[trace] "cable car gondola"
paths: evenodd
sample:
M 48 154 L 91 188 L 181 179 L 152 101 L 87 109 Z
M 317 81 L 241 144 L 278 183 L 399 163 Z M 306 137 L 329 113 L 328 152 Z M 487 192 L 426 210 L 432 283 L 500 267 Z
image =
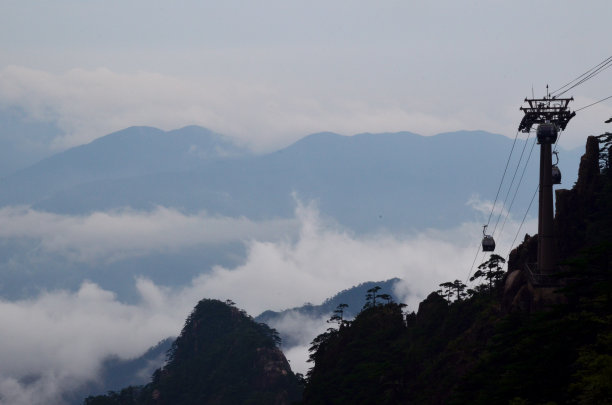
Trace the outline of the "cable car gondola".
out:
M 483 227 L 483 231 L 482 248 L 483 252 L 491 252 L 495 250 L 495 242 L 492 236 L 485 233 L 488 225 L 484 225 Z
M 561 172 L 557 165 L 559 160 L 558 157 L 558 153 L 559 152 L 555 151 L 553 152 L 557 160 L 555 164 L 552 165 L 552 183 L 555 184 L 561 184 L 561 180 L 562 176 L 561 177 Z

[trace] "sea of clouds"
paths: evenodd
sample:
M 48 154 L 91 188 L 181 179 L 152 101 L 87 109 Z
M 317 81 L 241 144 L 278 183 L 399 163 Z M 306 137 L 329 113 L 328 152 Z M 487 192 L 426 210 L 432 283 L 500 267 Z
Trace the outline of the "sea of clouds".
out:
M 254 317 L 265 310 L 280 310 L 302 305 L 307 302 L 319 303 L 340 291 L 366 281 L 402 278 L 394 292 L 413 311 L 418 308 L 418 303 L 440 283 L 457 279 L 466 280 L 477 252 L 481 234 L 481 223 L 465 223 L 455 228 L 443 230 L 428 229 L 412 234 L 400 235 L 382 232 L 360 236 L 328 219 L 322 219 L 315 205 L 298 202 L 294 219 L 257 223 L 243 218 L 209 218 L 202 214 L 192 216 L 164 208 L 152 213 L 132 212 L 98 213 L 77 217 L 44 213 L 22 208 L 7 208 L 0 210 L 0 217 L 5 225 L 0 232 L 0 238 L 22 237 L 26 235 L 40 239 L 40 249 L 47 249 L 76 261 L 94 261 L 129 255 L 141 255 L 161 249 L 179 249 L 199 241 L 212 243 L 216 238 L 241 240 L 248 246 L 244 262 L 232 268 L 218 266 L 204 270 L 188 284 L 178 287 L 170 287 L 154 283 L 144 274 L 125 283 L 134 283 L 139 297 L 132 303 L 122 302 L 113 292 L 85 279 L 77 290 L 44 290 L 34 296 L 18 300 L 0 300 L 0 403 L 12 405 L 62 403 L 62 395 L 96 379 L 103 360 L 112 354 L 124 359 L 137 357 L 160 340 L 178 334 L 187 316 L 201 298 L 230 299 Z M 283 348 L 295 371 L 305 373 L 309 366 L 307 349 L 312 338 L 329 326 L 324 319 L 309 319 L 290 313 L 271 325 L 300 343 L 296 346 Z M 505 238 L 498 239 L 499 253 L 508 248 L 521 223 L 511 220 Z M 490 203 L 473 200 L 470 205 L 484 213 L 491 209 Z M 534 220 L 523 225 L 522 233 L 534 228 Z

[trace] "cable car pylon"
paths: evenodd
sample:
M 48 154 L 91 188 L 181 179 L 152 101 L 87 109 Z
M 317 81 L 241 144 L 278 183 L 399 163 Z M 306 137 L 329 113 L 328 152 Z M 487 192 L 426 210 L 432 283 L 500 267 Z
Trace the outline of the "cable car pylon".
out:
M 525 114 L 519 126 L 519 131 L 528 133 L 533 125 L 537 124 L 537 140 L 540 147 L 539 207 L 538 222 L 538 237 L 537 274 L 544 276 L 557 272 L 557 263 L 553 225 L 554 214 L 553 203 L 553 183 L 552 144 L 556 143 L 559 131 L 564 130 L 570 119 L 575 116 L 575 112 L 571 112 L 568 107 L 569 103 L 574 98 L 555 98 L 547 94 L 545 98 L 535 99 L 525 99 L 529 106 L 519 108 Z

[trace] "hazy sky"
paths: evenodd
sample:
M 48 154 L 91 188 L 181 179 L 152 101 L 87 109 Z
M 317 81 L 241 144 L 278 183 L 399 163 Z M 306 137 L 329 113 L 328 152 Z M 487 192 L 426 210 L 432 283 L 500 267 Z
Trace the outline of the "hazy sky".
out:
M 0 7 L 0 105 L 20 105 L 35 117 L 57 122 L 66 134 L 54 144 L 60 148 L 82 143 L 130 125 L 149 125 L 171 129 L 195 123 L 232 136 L 260 150 L 283 146 L 309 133 L 329 130 L 345 134 L 406 130 L 427 135 L 451 130 L 480 129 L 513 137 L 522 115 L 518 109 L 526 95 L 544 95 L 546 83 L 554 90 L 612 55 L 608 40 L 612 35 L 609 19 L 612 9 L 610 1 L 404 1 L 312 0 L 213 1 L 106 0 L 78 1 L 60 0 L 31 2 L 3 0 Z M 612 115 L 612 99 L 581 112 L 571 123 L 562 141 L 567 148 L 582 145 L 586 135 L 601 132 L 604 120 Z M 612 69 L 570 92 L 576 109 L 612 94 Z

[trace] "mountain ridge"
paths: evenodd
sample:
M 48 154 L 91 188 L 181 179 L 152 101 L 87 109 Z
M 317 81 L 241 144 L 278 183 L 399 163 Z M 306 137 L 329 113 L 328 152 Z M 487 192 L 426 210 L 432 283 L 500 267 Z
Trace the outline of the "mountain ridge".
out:
M 40 210 L 64 214 L 79 214 L 127 208 L 150 210 L 157 206 L 174 207 L 186 212 L 207 211 L 214 215 L 231 216 L 245 216 L 254 219 L 292 216 L 294 208 L 293 194 L 305 200 L 315 200 L 324 214 L 335 218 L 344 225 L 359 231 L 373 231 L 386 227 L 394 230 L 429 227 L 444 227 L 457 225 L 470 216 L 472 209 L 465 204 L 474 194 L 486 195 L 499 180 L 499 174 L 489 169 L 499 166 L 499 160 L 505 157 L 512 141 L 503 136 L 480 131 L 458 131 L 427 137 L 408 132 L 374 134 L 366 133 L 348 136 L 327 132 L 310 135 L 283 149 L 266 154 L 253 155 L 238 147 L 231 154 L 215 150 L 215 145 L 226 145 L 220 141 L 206 145 L 213 158 L 199 159 L 196 155 L 182 161 L 192 132 L 216 136 L 211 131 L 192 126 L 168 132 L 146 127 L 135 127 L 114 133 L 88 144 L 52 157 L 13 176 L 0 180 L 0 205 L 26 204 Z M 159 147 L 146 159 L 128 164 L 115 164 L 105 172 L 92 167 L 88 157 L 99 151 L 98 161 L 103 160 L 105 145 L 119 138 L 142 138 L 143 131 L 165 136 L 165 143 L 179 132 L 187 134 L 171 154 L 171 162 L 166 163 L 154 153 L 166 153 L 168 148 Z M 85 168 L 70 166 L 70 175 L 63 176 L 64 170 L 55 173 L 43 166 L 88 149 L 88 154 L 78 156 Z M 561 168 L 571 167 L 565 180 L 571 179 L 578 159 L 570 156 Z M 413 213 L 426 209 L 434 212 L 426 219 Z M 462 167 L 463 177 L 450 179 L 456 174 L 456 167 Z M 129 151 L 123 150 L 120 161 L 128 161 Z M 526 183 L 535 187 L 535 179 L 527 178 Z M 201 143 L 207 143 L 211 138 L 203 137 Z M 517 201 L 518 209 L 527 203 Z M 480 158 L 474 159 L 472 155 L 477 151 Z

